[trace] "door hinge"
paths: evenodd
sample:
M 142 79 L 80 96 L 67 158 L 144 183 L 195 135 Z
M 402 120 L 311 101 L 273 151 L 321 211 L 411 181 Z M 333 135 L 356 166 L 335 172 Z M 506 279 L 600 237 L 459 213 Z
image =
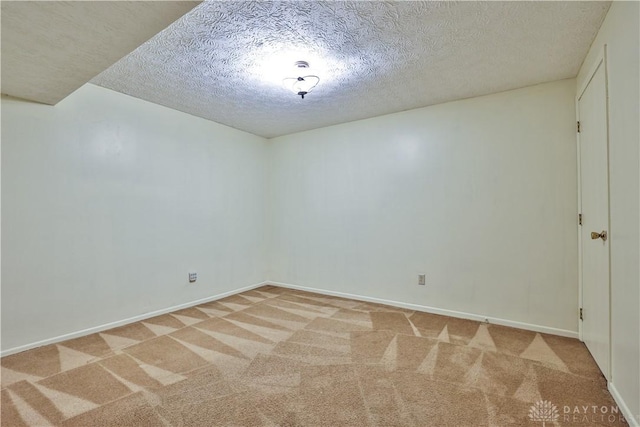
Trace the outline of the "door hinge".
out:
M 577 121 L 577 133 L 580 133 L 581 130 L 580 121 Z
M 580 308 L 579 311 L 579 317 L 582 322 L 583 319 L 583 308 Z
M 579 225 L 582 225 L 582 214 L 580 214 L 582 213 L 578 214 L 578 219 Z

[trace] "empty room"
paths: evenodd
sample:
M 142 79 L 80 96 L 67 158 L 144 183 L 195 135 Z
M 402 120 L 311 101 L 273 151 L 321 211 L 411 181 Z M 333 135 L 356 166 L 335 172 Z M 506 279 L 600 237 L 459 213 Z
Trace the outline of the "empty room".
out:
M 1 1 L 1 225 L 0 426 L 28 426 L 640 426 L 640 1 Z

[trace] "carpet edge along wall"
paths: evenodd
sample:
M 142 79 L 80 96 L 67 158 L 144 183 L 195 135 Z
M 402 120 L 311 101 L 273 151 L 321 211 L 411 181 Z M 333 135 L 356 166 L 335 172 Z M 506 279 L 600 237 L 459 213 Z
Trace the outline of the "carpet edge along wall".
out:
M 351 425 L 438 425 L 527 425 L 532 422 L 531 410 L 546 401 L 561 411 L 554 420 L 560 425 L 573 425 L 561 412 L 566 408 L 597 407 L 617 411 L 604 379 L 584 345 L 579 340 L 389 306 L 268 285 L 219 299 L 86 336 L 38 348 L 2 358 L 2 426 L 52 425 L 67 426 L 108 425 Z M 584 415 L 599 420 L 597 425 L 624 426 L 622 415 L 603 423 L 598 413 Z

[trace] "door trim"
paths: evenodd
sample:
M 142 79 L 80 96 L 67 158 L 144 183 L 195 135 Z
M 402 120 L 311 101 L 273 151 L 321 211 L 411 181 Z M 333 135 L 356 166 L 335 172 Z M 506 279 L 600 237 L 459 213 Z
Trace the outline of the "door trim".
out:
M 606 136 L 607 168 L 606 172 L 607 178 L 607 192 L 608 232 L 611 237 L 610 182 L 609 145 L 610 141 L 609 120 L 609 98 L 607 56 L 607 45 L 604 44 L 595 58 L 593 63 L 589 69 L 589 71 L 581 81 L 577 82 L 578 89 L 575 100 L 576 114 L 576 120 L 580 121 L 579 101 L 589 84 L 600 67 L 604 67 L 605 91 L 606 103 L 605 107 L 606 115 Z M 612 308 L 611 301 L 611 239 L 607 248 L 607 254 L 609 265 L 608 285 L 609 303 L 609 314 L 608 331 L 609 337 L 608 362 L 608 372 L 604 373 L 606 378 L 610 380 L 612 371 L 611 362 L 611 312 Z M 583 279 L 582 226 L 578 224 L 578 304 L 579 308 L 583 308 Z M 576 132 L 578 186 L 578 213 L 582 213 L 582 202 L 581 198 L 582 194 L 581 171 L 580 133 Z M 580 341 L 583 341 L 583 331 L 582 322 L 577 313 L 578 319 L 578 334 Z

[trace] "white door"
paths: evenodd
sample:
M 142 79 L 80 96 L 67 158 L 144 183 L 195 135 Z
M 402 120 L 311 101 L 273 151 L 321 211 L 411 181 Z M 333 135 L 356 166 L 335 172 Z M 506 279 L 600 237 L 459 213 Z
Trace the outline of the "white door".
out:
M 610 292 L 609 269 L 609 203 L 608 180 L 608 151 L 606 63 L 604 54 L 596 66 L 578 100 L 580 171 L 580 194 L 582 221 L 581 231 L 582 325 L 582 338 L 606 378 L 609 379 L 610 353 Z

